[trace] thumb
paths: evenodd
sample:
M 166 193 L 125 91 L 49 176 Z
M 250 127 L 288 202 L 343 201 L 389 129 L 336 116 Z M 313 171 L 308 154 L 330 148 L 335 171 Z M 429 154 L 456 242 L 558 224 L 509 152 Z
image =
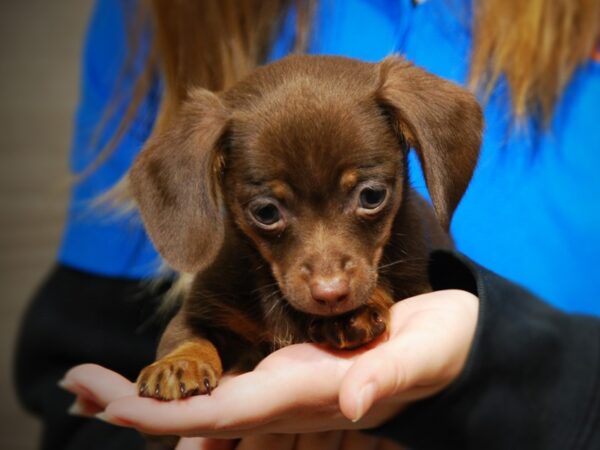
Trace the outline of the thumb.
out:
M 387 342 L 362 355 L 349 370 L 342 381 L 339 397 L 340 409 L 347 418 L 353 421 L 358 421 L 371 407 L 376 401 L 393 395 L 407 386 L 410 381 L 407 377 L 406 361 L 399 358 L 395 346 Z
M 403 301 L 392 308 L 392 329 L 390 340 L 366 352 L 355 361 L 342 380 L 339 396 L 340 409 L 347 418 L 357 422 L 378 400 L 388 399 L 386 405 L 395 407 L 395 414 L 406 403 L 433 395 L 448 386 L 462 371 L 473 339 L 478 311 L 478 299 L 470 293 L 456 291 L 439 291 Z M 392 414 L 390 408 L 381 408 L 389 410 L 383 414 Z

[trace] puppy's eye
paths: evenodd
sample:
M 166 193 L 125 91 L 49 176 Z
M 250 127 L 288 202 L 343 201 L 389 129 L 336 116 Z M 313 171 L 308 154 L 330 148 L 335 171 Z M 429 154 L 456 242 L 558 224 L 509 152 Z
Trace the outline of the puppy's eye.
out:
M 251 214 L 253 218 L 258 224 L 264 228 L 269 229 L 275 228 L 281 220 L 281 214 L 279 208 L 273 203 L 264 203 L 251 208 Z
M 381 205 L 382 205 L 387 195 L 387 189 L 382 187 L 366 187 L 361 190 L 359 196 L 359 200 L 360 208 L 370 211 L 377 209 Z

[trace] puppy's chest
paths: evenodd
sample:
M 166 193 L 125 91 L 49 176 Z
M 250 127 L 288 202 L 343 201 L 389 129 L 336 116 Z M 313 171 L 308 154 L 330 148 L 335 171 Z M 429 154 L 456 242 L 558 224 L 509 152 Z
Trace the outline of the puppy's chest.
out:
M 228 284 L 220 284 L 221 290 L 213 283 L 205 283 L 201 276 L 195 282 L 195 288 L 185 301 L 184 310 L 188 320 L 197 335 L 206 337 L 215 344 L 221 356 L 225 370 L 250 370 L 269 353 L 284 346 L 309 341 L 306 331 L 307 327 L 306 322 L 290 309 L 282 295 L 272 283 L 259 283 L 260 276 L 256 273 L 251 276 L 248 272 L 244 272 L 243 282 L 233 280 Z
M 307 335 L 301 331 L 307 319 L 305 314 L 293 310 L 274 280 L 269 274 L 261 270 L 252 272 L 246 267 L 240 269 L 240 278 L 216 285 L 212 283 L 206 283 L 206 275 L 198 278 L 194 291 L 187 300 L 187 309 L 199 323 L 209 327 L 230 330 L 253 344 L 271 343 L 277 341 L 282 328 L 286 330 L 289 335 L 294 337 L 292 343 L 301 342 Z

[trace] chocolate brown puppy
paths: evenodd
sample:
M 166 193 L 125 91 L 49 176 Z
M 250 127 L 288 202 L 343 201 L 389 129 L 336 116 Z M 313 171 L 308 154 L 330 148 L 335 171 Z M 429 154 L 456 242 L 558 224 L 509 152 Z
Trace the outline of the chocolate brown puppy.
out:
M 226 92 L 214 93 L 201 89 L 194 91 L 172 120 L 155 133 L 136 160 L 129 177 L 148 234 L 163 257 L 174 269 L 195 274 L 191 291 L 161 339 L 157 361 L 143 370 L 138 379 L 139 395 L 168 400 L 212 392 L 224 370 L 251 370 L 267 353 L 291 343 L 320 342 L 338 348 L 353 348 L 371 341 L 385 331 L 389 307 L 396 301 L 429 291 L 426 260 L 431 249 L 453 245 L 447 233 L 451 217 L 467 187 L 477 161 L 482 131 L 482 114 L 476 99 L 463 89 L 426 72 L 395 56 L 374 65 L 342 57 L 292 56 L 261 68 Z M 416 151 L 423 168 L 433 208 L 410 187 L 406 155 L 411 147 Z

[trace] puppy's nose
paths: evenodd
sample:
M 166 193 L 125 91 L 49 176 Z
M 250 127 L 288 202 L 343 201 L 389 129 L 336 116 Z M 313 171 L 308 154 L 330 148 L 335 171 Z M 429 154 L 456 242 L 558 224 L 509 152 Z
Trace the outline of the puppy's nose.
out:
M 309 285 L 311 294 L 314 300 L 321 305 L 328 304 L 333 304 L 340 303 L 347 299 L 349 294 L 349 283 L 347 277 L 340 275 L 330 277 L 317 277 L 312 279 Z

